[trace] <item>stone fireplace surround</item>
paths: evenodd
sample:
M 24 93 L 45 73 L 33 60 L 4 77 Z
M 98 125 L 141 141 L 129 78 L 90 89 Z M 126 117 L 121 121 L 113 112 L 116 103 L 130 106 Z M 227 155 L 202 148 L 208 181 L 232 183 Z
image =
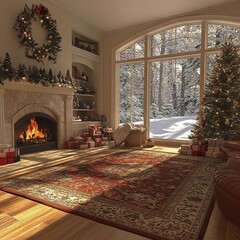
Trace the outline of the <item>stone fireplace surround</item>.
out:
M 66 87 L 46 87 L 36 84 L 32 84 L 24 81 L 20 82 L 11 82 L 5 81 L 4 85 L 0 85 L 0 144 L 10 144 L 14 147 L 14 126 L 17 121 L 26 115 L 31 113 L 38 112 L 44 113 L 50 116 L 57 121 L 57 146 L 59 149 L 64 147 L 64 143 L 72 134 L 72 127 L 73 105 L 72 107 L 74 89 Z

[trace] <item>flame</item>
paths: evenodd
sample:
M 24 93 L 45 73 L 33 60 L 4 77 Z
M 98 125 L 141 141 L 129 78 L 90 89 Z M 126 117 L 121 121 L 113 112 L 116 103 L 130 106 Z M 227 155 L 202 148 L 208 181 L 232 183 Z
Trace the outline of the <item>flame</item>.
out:
M 23 133 L 18 136 L 22 139 L 31 139 L 42 138 L 46 138 L 47 136 L 47 135 L 45 132 L 44 134 L 42 129 L 40 130 L 38 129 L 38 125 L 36 121 L 35 122 L 35 118 L 31 118 L 30 120 L 30 124 L 27 126 L 27 130 Z

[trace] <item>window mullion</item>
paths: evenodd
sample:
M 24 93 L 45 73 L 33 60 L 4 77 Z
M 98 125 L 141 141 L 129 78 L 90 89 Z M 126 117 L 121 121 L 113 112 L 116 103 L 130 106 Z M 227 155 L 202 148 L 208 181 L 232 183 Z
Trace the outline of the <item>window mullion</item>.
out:
M 205 50 L 206 50 L 207 46 L 207 22 L 205 21 L 203 21 L 202 24 L 201 42 L 201 49 L 200 66 L 200 101 L 203 97 L 204 93 L 204 87 L 206 79 L 206 74 L 207 58 Z

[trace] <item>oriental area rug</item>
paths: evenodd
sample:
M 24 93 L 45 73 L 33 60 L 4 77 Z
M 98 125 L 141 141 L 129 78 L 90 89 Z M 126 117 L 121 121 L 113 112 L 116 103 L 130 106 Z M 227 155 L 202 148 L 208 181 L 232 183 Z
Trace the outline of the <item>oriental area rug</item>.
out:
M 147 237 L 151 239 L 166 240 L 198 240 L 203 238 L 213 206 L 214 198 L 212 183 L 213 174 L 220 161 L 208 158 L 188 156 L 150 151 L 123 149 L 117 149 L 77 159 L 54 166 L 46 168 L 2 181 L 0 185 L 1 190 L 25 197 L 70 213 L 79 215 L 101 223 L 106 224 Z

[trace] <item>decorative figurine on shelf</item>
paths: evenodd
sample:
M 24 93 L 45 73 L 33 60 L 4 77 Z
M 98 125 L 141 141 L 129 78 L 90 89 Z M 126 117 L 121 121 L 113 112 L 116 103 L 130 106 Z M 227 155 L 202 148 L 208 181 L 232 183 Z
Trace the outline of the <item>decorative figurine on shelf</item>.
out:
M 83 72 L 82 71 L 81 77 L 82 79 L 88 81 L 88 76 Z

